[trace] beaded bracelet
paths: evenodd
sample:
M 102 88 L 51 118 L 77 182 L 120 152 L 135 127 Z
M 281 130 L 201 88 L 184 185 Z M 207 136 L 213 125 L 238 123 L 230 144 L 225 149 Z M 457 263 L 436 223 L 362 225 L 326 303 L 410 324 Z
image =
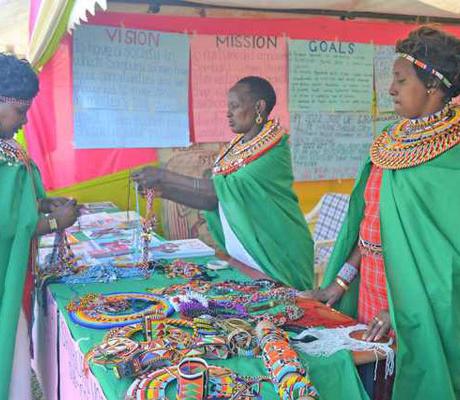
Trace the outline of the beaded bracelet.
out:
M 262 352 L 262 358 L 265 366 L 269 373 L 276 390 L 282 400 L 298 400 L 301 393 L 303 398 L 306 393 L 312 398 L 317 398 L 317 393 L 295 352 L 290 346 L 285 332 L 266 321 L 261 321 L 256 328 L 256 332 Z
M 125 400 L 156 400 L 169 398 L 166 395 L 167 387 L 176 380 L 180 379 L 178 365 L 150 372 L 144 375 L 135 380 L 128 389 Z M 207 370 L 207 378 L 208 378 L 206 391 L 209 399 L 230 399 L 245 380 L 240 378 L 230 370 L 225 368 L 214 366 L 209 366 Z M 184 400 L 187 398 L 176 396 L 180 400 Z M 203 365 L 205 364 L 203 359 Z M 193 400 L 196 398 L 192 397 Z
M 178 390 L 177 399 L 184 400 L 203 400 L 207 397 L 206 389 L 207 391 L 208 371 L 208 365 L 205 360 L 198 358 L 184 358 L 179 364 L 177 369 L 178 371 Z
M 345 283 L 349 285 L 356 277 L 358 275 L 359 271 L 355 266 L 348 262 L 345 262 L 339 272 L 337 276 L 342 279 Z

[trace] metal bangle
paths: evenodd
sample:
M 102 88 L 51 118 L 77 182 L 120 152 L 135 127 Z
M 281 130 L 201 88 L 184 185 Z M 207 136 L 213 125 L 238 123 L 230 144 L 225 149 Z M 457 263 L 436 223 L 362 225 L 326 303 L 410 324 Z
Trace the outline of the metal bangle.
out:
M 346 291 L 350 288 L 349 287 L 340 277 L 336 277 L 335 282 Z

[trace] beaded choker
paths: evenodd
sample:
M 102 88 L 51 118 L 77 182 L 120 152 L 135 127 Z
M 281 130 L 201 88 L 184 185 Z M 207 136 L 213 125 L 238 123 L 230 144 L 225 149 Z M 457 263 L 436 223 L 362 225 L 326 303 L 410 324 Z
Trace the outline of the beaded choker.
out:
M 442 110 L 425 118 L 415 119 L 405 119 L 395 124 L 388 129 L 384 131 L 376 138 L 371 147 L 370 154 L 372 162 L 377 166 L 386 169 L 400 169 L 412 167 L 422 164 L 433 159 L 453 147 L 460 142 L 460 108 L 452 108 L 447 106 Z
M 242 134 L 237 135 L 223 150 L 218 157 L 213 168 L 213 174 L 216 175 L 220 174 L 227 175 L 236 171 L 242 167 L 257 159 L 274 146 L 279 143 L 285 133 L 277 121 L 270 120 L 265 125 L 260 133 L 251 140 L 246 143 L 240 143 L 244 135 Z

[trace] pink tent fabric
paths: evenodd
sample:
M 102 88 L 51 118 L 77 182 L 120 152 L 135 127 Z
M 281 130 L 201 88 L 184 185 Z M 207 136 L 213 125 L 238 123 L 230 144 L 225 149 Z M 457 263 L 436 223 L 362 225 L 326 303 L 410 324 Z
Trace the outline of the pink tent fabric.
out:
M 53 57 L 45 66 L 40 74 L 40 91 L 29 112 L 29 122 L 26 126 L 26 135 L 29 153 L 39 166 L 47 191 L 72 185 L 80 182 L 151 162 L 156 160 L 156 151 L 152 149 L 110 149 L 76 150 L 73 145 L 73 117 L 72 94 L 72 57 L 70 37 L 66 37 Z

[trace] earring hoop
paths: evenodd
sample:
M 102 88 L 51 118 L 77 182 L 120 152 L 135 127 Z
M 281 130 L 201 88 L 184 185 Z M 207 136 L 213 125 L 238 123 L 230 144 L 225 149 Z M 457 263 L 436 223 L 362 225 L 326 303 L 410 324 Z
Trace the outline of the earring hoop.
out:
M 263 121 L 263 119 L 259 111 L 257 111 L 257 116 L 255 120 L 256 123 L 260 125 Z

